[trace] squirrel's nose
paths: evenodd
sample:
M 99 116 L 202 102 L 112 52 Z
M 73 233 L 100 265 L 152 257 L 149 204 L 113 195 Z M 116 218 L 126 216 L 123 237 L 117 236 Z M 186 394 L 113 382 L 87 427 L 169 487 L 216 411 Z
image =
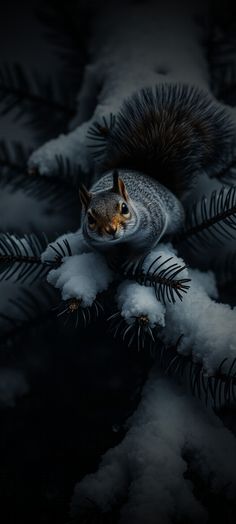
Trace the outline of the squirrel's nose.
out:
M 116 233 L 117 229 L 118 228 L 114 225 L 110 225 L 105 227 L 105 231 L 109 234 L 114 235 Z

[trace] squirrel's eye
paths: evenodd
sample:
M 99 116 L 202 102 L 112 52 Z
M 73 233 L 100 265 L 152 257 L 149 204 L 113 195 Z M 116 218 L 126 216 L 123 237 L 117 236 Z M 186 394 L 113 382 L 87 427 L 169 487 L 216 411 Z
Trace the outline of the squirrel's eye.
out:
M 122 203 L 121 209 L 121 213 L 125 215 L 129 213 L 129 209 L 126 203 Z
M 88 221 L 89 225 L 93 226 L 94 224 L 95 226 L 96 221 L 94 217 L 93 217 L 91 213 L 88 213 Z

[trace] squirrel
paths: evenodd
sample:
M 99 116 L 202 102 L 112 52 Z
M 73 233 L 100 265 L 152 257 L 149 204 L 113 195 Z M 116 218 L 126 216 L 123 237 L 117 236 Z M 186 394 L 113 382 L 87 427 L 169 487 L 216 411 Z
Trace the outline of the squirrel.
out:
M 82 228 L 85 241 L 97 250 L 106 251 L 118 246 L 134 254 L 142 253 L 155 246 L 163 235 L 175 233 L 183 225 L 184 215 L 184 210 L 182 205 L 175 195 L 157 181 L 146 175 L 136 171 L 121 169 L 103 175 L 92 187 L 89 192 L 83 185 L 80 190 L 80 196 L 83 207 L 83 224 Z
M 134 255 L 144 253 L 154 247 L 165 234 L 173 235 L 183 227 L 185 215 L 182 198 L 191 189 L 197 174 L 204 171 L 210 176 L 216 175 L 231 159 L 234 140 L 234 129 L 225 108 L 219 104 L 206 92 L 192 86 L 177 84 L 164 84 L 156 86 L 155 90 L 147 88 L 140 91 L 124 102 L 116 118 L 114 124 L 107 132 L 106 143 L 102 162 L 99 168 L 100 176 L 88 191 L 83 185 L 80 190 L 80 197 L 82 204 L 82 229 L 85 241 L 95 249 L 105 251 L 117 248 L 129 252 Z

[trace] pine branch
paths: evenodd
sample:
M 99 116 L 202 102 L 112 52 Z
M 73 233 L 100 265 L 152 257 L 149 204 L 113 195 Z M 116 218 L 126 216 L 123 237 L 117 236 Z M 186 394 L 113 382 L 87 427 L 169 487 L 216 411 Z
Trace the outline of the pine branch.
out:
M 229 164 L 225 166 L 225 168 L 220 170 L 220 172 L 212 174 L 211 178 L 216 178 L 220 180 L 220 182 L 224 183 L 224 184 L 232 186 L 235 181 L 236 173 L 236 166 L 235 147 L 234 150 L 231 155 L 232 159 L 230 163 Z M 236 83 L 235 85 L 235 92 L 236 90 Z
M 0 281 L 12 279 L 14 281 L 32 283 L 41 278 L 45 279 L 46 275 L 51 269 L 56 268 L 61 264 L 63 258 L 67 256 L 71 256 L 72 252 L 68 241 L 64 238 L 62 242 L 58 241 L 52 244 L 49 244 L 55 254 L 55 258 L 53 260 L 42 262 L 41 257 L 42 254 L 48 245 L 48 240 L 45 234 L 38 235 L 34 234 L 26 235 L 22 238 L 16 234 L 12 235 L 8 233 L 2 233 L 0 236 Z
M 55 296 L 51 289 L 45 286 L 40 288 L 40 292 L 36 289 L 34 293 L 26 289 L 22 289 L 19 296 L 15 299 L 11 299 L 7 302 L 11 304 L 11 314 L 7 314 L 3 312 L 0 312 L 0 320 L 2 321 L 2 325 L 0 339 L 0 345 L 1 349 L 5 346 L 9 349 L 9 345 L 13 345 L 17 340 L 30 330 L 36 328 L 49 321 L 54 317 L 56 318 L 55 313 L 52 307 L 55 302 Z
M 229 365 L 227 371 L 223 371 L 224 366 L 228 363 L 228 359 L 226 358 L 222 361 L 216 370 L 213 375 L 209 376 L 201 363 L 193 362 L 191 354 L 188 356 L 178 353 L 178 346 L 182 336 L 181 336 L 175 345 L 167 347 L 163 344 L 161 349 L 157 348 L 156 354 L 159 364 L 166 374 L 178 377 L 186 376 L 192 394 L 205 402 L 205 404 L 212 403 L 214 408 L 236 402 L 236 358 Z
M 59 267 L 61 263 L 63 258 L 67 256 L 72 256 L 72 251 L 69 243 L 67 239 L 63 239 L 61 242 L 57 241 L 52 244 L 49 244 L 49 247 L 53 250 L 55 254 L 55 258 L 53 260 L 47 261 L 44 263 L 50 268 L 55 268 Z
M 22 143 L 18 142 L 14 142 L 9 146 L 4 140 L 0 140 L 0 162 L 1 172 L 6 173 L 10 172 L 13 173 L 17 173 L 21 174 L 25 172 L 27 167 L 27 162 L 30 155 L 33 149 L 28 149 L 24 147 Z
M 218 192 L 214 190 L 208 200 L 204 195 L 201 200 L 193 205 L 191 210 L 187 213 L 185 229 L 183 233 L 177 237 L 176 242 L 178 244 L 184 241 L 188 241 L 192 245 L 197 240 L 206 246 L 213 241 L 222 242 L 223 239 L 230 239 L 235 238 L 236 234 L 236 186 L 233 186 L 228 189 L 224 187 Z
M 66 183 L 58 183 L 58 181 L 49 179 L 48 177 L 32 176 L 27 173 L 25 174 L 18 174 L 14 176 L 9 171 L 9 173 L 0 177 L 0 189 L 6 189 L 9 193 L 13 193 L 16 191 L 21 191 L 26 195 L 35 199 L 51 205 L 56 205 L 60 211 L 73 207 L 77 204 L 74 192 L 70 188 Z
M 127 265 L 120 265 L 115 262 L 111 261 L 112 269 L 129 279 L 137 281 L 140 284 L 146 286 L 150 286 L 154 288 L 157 299 L 161 301 L 165 304 L 166 302 L 175 303 L 177 298 L 182 301 L 183 293 L 186 293 L 190 286 L 186 284 L 192 280 L 188 278 L 179 278 L 180 274 L 186 269 L 186 266 L 181 266 L 175 262 L 171 263 L 174 257 L 170 257 L 162 262 L 162 256 L 158 256 L 149 266 L 148 268 L 144 270 L 143 266 L 149 255 L 148 254 L 141 258 L 139 262 L 135 264 L 131 263 Z
M 81 166 L 72 163 L 69 158 L 61 155 L 56 155 L 55 158 L 57 167 L 56 168 L 56 174 L 58 178 L 68 183 L 75 189 L 79 189 L 81 183 L 84 183 L 88 188 L 91 184 L 92 172 L 86 172 L 82 171 Z
M 135 348 L 139 351 L 142 350 L 149 351 L 150 355 L 153 355 L 154 351 L 155 344 L 158 342 L 160 329 L 159 326 L 151 327 L 147 315 L 140 315 L 135 317 L 131 317 L 132 321 L 129 325 L 119 311 L 117 311 L 107 318 L 109 325 L 108 331 L 111 332 L 114 338 L 118 337 L 122 339 L 123 343 L 127 344 L 128 347 Z
M 60 205 L 60 209 L 68 208 L 77 204 L 74 191 L 72 186 L 78 184 L 78 180 L 87 179 L 76 166 L 73 169 L 70 163 L 63 163 L 58 160 L 58 178 L 42 177 L 37 172 L 33 173 L 29 173 L 27 169 L 27 162 L 29 153 L 20 142 L 14 143 L 10 146 L 3 140 L 0 143 L 0 165 L 2 168 L 0 179 L 0 189 L 6 189 L 10 192 L 21 191 L 25 194 L 40 201 L 46 201 L 51 204 Z
M 15 120 L 18 120 L 22 115 L 27 114 L 27 123 L 38 131 L 42 128 L 44 133 L 49 133 L 50 137 L 57 132 L 65 130 L 68 122 L 74 115 L 74 105 L 68 104 L 68 100 L 74 100 L 68 94 L 68 88 L 63 90 L 63 84 L 59 80 L 57 89 L 58 93 L 56 97 L 54 86 L 49 79 L 45 81 L 37 74 L 29 76 L 20 64 L 17 63 L 10 66 L 7 64 L 3 65 L 0 70 L 0 103 L 2 107 L 0 114 L 5 115 L 14 109 L 15 115 Z M 50 119 L 48 117 L 50 110 Z
M 229 404 L 236 401 L 236 358 L 230 364 L 227 371 L 222 371 L 228 361 L 227 357 L 222 361 L 213 375 L 208 376 L 201 362 L 193 362 L 191 354 L 187 356 L 179 353 L 178 348 L 182 336 L 178 339 L 177 343 L 172 346 L 167 346 L 160 340 L 161 330 L 158 326 L 152 329 L 149 325 L 148 319 L 143 316 L 137 317 L 132 324 L 127 324 L 126 320 L 121 316 L 120 312 L 116 312 L 108 318 L 110 325 L 110 330 L 115 338 L 117 336 L 130 348 L 132 347 L 139 351 L 141 350 L 148 351 L 151 356 L 155 358 L 165 374 L 179 378 L 186 378 L 192 394 L 200 399 L 205 401 L 205 404 L 212 403 L 214 408 L 218 407 L 225 404 Z
M 92 306 L 85 307 L 81 306 L 81 301 L 76 298 L 72 298 L 61 302 L 55 309 L 57 312 L 57 317 L 63 317 L 65 327 L 70 321 L 70 327 L 76 329 L 82 325 L 85 329 L 91 322 L 95 322 L 100 316 L 104 314 L 104 309 L 99 299 L 94 300 Z
M 41 262 L 41 254 L 45 249 L 48 243 L 46 236 L 42 234 L 40 238 L 33 234 L 25 236 L 22 238 L 16 235 L 11 235 L 7 233 L 0 234 L 0 281 L 12 279 L 15 281 L 25 282 L 26 280 L 32 283 L 37 279 L 44 277 L 48 271 L 48 267 Z
M 6 114 L 18 105 L 24 103 L 24 101 L 37 105 L 44 106 L 48 110 L 65 113 L 70 116 L 73 116 L 72 108 L 65 103 L 65 100 L 56 100 L 54 96 L 53 88 L 50 82 L 42 82 L 37 74 L 35 75 L 33 80 L 29 78 L 21 65 L 16 63 L 11 66 L 7 64 L 3 65 L 0 71 L 0 83 L 1 103 L 5 102 L 5 107 L 1 112 L 2 115 Z M 36 87 L 33 83 L 34 80 Z
M 92 173 L 90 171 L 86 172 L 82 170 L 80 165 L 73 163 L 67 156 L 59 155 L 55 155 L 55 169 L 53 174 L 56 174 L 57 180 L 53 180 L 53 177 L 43 177 L 38 173 L 37 169 L 32 168 L 28 171 L 28 175 L 31 175 L 40 180 L 46 181 L 50 184 L 54 184 L 56 188 L 61 185 L 62 185 L 64 192 L 67 185 L 70 190 L 78 189 L 83 182 L 86 186 L 90 186 L 91 184 Z M 27 165 L 26 168 L 27 171 Z
M 87 136 L 93 143 L 88 145 L 89 148 L 94 148 L 93 155 L 96 158 L 101 158 L 104 154 L 108 139 L 109 139 L 111 132 L 114 127 L 116 118 L 111 112 L 108 120 L 106 117 L 102 117 L 101 121 L 95 121 L 92 125 L 88 131 Z

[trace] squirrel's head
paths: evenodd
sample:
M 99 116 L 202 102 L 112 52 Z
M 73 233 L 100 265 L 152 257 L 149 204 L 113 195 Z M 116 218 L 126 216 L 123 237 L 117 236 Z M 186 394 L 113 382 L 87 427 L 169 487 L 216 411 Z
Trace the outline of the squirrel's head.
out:
M 83 185 L 80 190 L 80 197 L 83 208 L 83 231 L 87 239 L 93 243 L 98 243 L 102 244 L 110 242 L 119 242 L 132 231 L 136 223 L 136 214 L 132 206 L 124 181 L 119 176 L 117 171 L 113 172 L 113 184 L 111 188 L 107 190 L 94 192 L 89 192 Z

